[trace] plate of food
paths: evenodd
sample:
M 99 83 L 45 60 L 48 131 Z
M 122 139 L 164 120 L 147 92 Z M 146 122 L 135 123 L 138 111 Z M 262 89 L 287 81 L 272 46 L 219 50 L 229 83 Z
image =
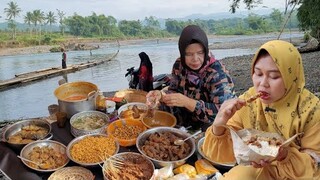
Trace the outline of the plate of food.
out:
M 259 163 L 261 159 L 262 160 L 269 161 L 273 161 L 277 156 L 280 148 L 287 146 L 300 134 L 296 134 L 288 139 L 287 140 L 277 133 L 273 133 L 261 131 L 254 129 L 244 129 L 237 131 L 230 129 L 231 135 L 233 142 L 234 153 L 238 164 L 249 165 L 253 162 Z

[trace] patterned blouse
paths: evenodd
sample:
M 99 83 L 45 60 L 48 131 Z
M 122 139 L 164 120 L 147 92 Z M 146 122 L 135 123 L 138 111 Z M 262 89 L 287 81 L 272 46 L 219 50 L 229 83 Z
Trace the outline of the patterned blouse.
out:
M 191 121 L 195 122 L 212 123 L 222 103 L 227 99 L 233 98 L 235 97 L 234 90 L 234 85 L 230 76 L 223 65 L 217 60 L 211 57 L 209 63 L 205 66 L 198 72 L 191 71 L 187 69 L 182 66 L 180 58 L 177 59 L 173 66 L 171 83 L 169 88 L 169 92 L 172 91 L 184 94 L 188 97 L 193 99 L 198 100 L 194 112 L 190 112 L 190 111 L 184 108 L 180 108 L 180 112 L 178 116 L 183 119 L 177 118 L 180 125 L 192 125 Z M 177 116 L 176 112 L 172 112 L 176 115 Z

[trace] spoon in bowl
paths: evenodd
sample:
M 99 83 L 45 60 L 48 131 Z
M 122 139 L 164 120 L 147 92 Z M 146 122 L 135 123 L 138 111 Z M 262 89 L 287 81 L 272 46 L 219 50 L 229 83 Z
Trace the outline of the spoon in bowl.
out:
M 25 161 L 32 163 L 38 166 L 39 167 L 42 165 L 38 163 L 31 160 L 25 158 L 18 155 L 17 156 L 18 158 Z
M 199 131 L 198 131 L 192 135 L 182 140 L 183 139 L 178 139 L 174 141 L 174 144 L 177 145 L 181 145 L 187 140 L 191 138 L 196 136 L 202 132 L 200 129 Z

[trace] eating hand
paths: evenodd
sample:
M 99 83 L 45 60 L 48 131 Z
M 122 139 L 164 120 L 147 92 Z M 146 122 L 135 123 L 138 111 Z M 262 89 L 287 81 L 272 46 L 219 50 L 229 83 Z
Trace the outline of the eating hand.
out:
M 212 132 L 216 135 L 218 136 L 223 134 L 225 130 L 225 126 L 224 128 L 223 125 L 226 125 L 229 119 L 234 115 L 236 111 L 240 109 L 244 106 L 246 105 L 246 101 L 242 99 L 236 98 L 232 99 L 231 99 L 224 101 L 224 102 L 219 109 L 218 113 L 212 126 Z
M 224 101 L 224 102 L 219 109 L 219 110 L 214 122 L 215 125 L 225 125 L 230 118 L 234 115 L 236 111 L 240 109 L 244 106 L 246 105 L 246 104 L 245 100 L 237 98 L 233 98 L 235 99 L 231 99 Z

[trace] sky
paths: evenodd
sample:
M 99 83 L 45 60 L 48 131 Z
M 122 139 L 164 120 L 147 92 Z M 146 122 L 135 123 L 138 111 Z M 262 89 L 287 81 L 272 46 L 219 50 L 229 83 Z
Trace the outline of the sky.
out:
M 54 12 L 56 16 L 57 14 L 56 8 L 66 13 L 66 17 L 71 16 L 76 12 L 78 15 L 85 16 L 91 16 L 93 11 L 98 15 L 103 14 L 107 16 L 112 16 L 119 20 L 134 20 L 143 19 L 146 17 L 154 16 L 158 18 L 181 18 L 193 14 L 207 14 L 225 12 L 229 12 L 230 0 L 0 0 L 0 22 L 6 21 L 6 16 L 4 12 L 4 8 L 8 7 L 8 3 L 11 1 L 16 2 L 22 11 L 20 16 L 15 19 L 19 22 L 23 22 L 23 16 L 28 12 L 38 9 L 42 10 L 46 14 L 50 11 Z M 253 9 L 256 10 L 263 8 L 269 8 L 284 9 L 285 0 L 263 0 L 263 4 Z M 245 11 L 243 3 L 241 9 Z

